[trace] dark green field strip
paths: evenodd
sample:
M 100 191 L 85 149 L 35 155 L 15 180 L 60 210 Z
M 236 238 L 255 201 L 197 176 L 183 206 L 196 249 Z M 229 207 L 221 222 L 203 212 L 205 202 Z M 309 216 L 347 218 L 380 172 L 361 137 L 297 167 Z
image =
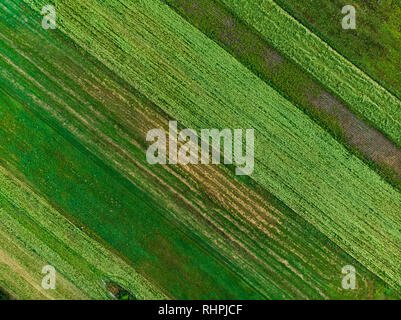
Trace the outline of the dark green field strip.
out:
M 32 186 L 63 211 L 71 215 L 131 260 L 136 270 L 161 286 L 169 288 L 169 293 L 172 297 L 189 298 L 234 298 L 238 297 L 261 298 L 260 296 L 203 250 L 196 243 L 174 227 L 164 217 L 163 210 L 148 196 L 132 185 L 128 186 L 118 174 L 112 172 L 103 164 L 77 149 L 78 145 L 72 146 L 52 129 L 29 113 L 17 103 L 8 103 L 2 92 L 3 100 L 0 117 L 0 156 L 26 177 Z
M 0 288 L 0 300 L 12 300 L 12 296 L 4 290 L 5 289 Z
M 262 79 L 300 107 L 327 129 L 352 152 L 364 160 L 387 180 L 401 190 L 401 150 L 396 147 L 393 142 L 353 114 L 345 104 L 337 97 L 330 93 L 299 66 L 268 45 L 264 39 L 258 35 L 258 32 L 247 26 L 234 16 L 220 4 L 206 0 L 164 0 L 168 4 L 188 21 L 223 47 Z
M 248 207 L 245 212 L 250 217 L 257 216 L 259 205 L 272 206 L 259 199 L 252 199 L 246 189 L 236 194 L 230 188 L 230 180 L 224 185 L 221 181 L 205 177 L 195 178 L 211 168 L 195 168 L 189 172 L 174 167 L 176 178 L 167 168 L 152 167 L 158 179 L 154 179 L 146 171 L 148 166 L 144 157 L 144 146 L 139 149 L 127 143 L 119 130 L 110 130 L 115 123 L 142 147 L 147 130 L 157 126 L 166 127 L 167 119 L 157 108 L 143 97 L 136 97 L 135 90 L 114 78 L 102 65 L 96 64 L 80 50 L 72 50 L 72 44 L 56 32 L 42 39 L 40 33 L 26 31 L 25 25 L 20 25 L 18 29 L 8 34 L 5 27 L 3 34 L 14 40 L 12 46 L 4 44 L 4 48 L 12 58 L 14 66 L 9 62 L 7 68 L 9 77 L 3 78 L 7 91 L 18 97 L 30 109 L 40 113 L 55 125 L 59 122 L 72 130 L 75 139 L 79 140 L 106 162 L 118 159 L 119 166 L 134 172 L 134 179 L 130 180 L 134 185 L 139 185 L 148 192 L 161 204 L 174 209 L 173 218 L 185 224 L 195 234 L 216 245 L 234 270 L 239 273 L 267 296 L 273 298 L 361 298 L 365 297 L 374 298 L 384 297 L 385 284 L 369 272 L 296 214 L 262 190 L 257 191 L 272 203 L 274 208 L 260 212 L 268 215 L 272 209 L 280 225 L 269 225 L 264 228 L 270 235 L 264 234 L 242 216 L 241 199 Z M 340 289 L 341 267 L 349 263 L 357 267 L 361 279 L 358 291 L 344 291 Z M 113 144 L 100 141 L 102 136 L 92 130 L 95 125 L 100 128 L 104 137 L 109 137 Z M 118 150 L 131 154 L 141 166 L 120 156 Z M 58 116 L 49 114 L 43 106 L 51 100 L 51 110 L 58 111 Z M 42 50 L 26 50 L 41 40 Z M 79 117 L 73 117 L 71 111 L 61 101 L 67 101 Z M 34 27 L 37 16 L 28 16 L 29 26 Z M 232 175 L 210 172 L 212 176 L 219 174 L 221 178 L 232 179 Z M 130 105 L 146 111 L 146 115 L 130 109 Z M 81 122 L 92 118 L 97 121 L 85 126 Z M 57 93 L 58 101 L 48 96 L 47 92 Z M 78 86 L 72 79 L 85 83 L 85 87 Z M 160 250 L 169 251 L 169 246 L 161 244 Z M 108 94 L 108 86 L 113 89 L 114 94 Z M 31 97 L 28 93 L 30 88 L 35 88 Z M 165 189 L 162 194 L 158 190 L 162 185 Z M 112 155 L 112 159 L 108 161 L 107 154 Z M 56 132 L 63 132 L 58 125 Z M 168 189 L 169 184 L 174 186 L 173 190 Z M 223 203 L 219 196 L 227 198 Z M 237 182 L 231 187 L 238 188 Z M 128 177 L 125 170 L 120 171 Z M 23 42 L 18 40 L 24 35 Z M 24 58 L 19 54 L 24 51 Z M 21 66 L 18 71 L 15 65 Z M 190 189 L 186 184 L 193 185 Z M 37 81 L 31 81 L 34 76 Z M 115 149 L 115 143 L 120 147 Z
M 328 43 L 339 52 L 401 99 L 401 74 L 399 69 L 401 58 L 401 30 L 400 26 L 401 16 L 401 2 L 390 0 L 357 0 L 350 2 L 346 0 L 323 1 L 303 0 L 274 0 L 283 8 Z M 355 30 L 343 30 L 341 24 L 343 17 L 341 10 L 344 5 L 353 5 L 356 9 L 357 26 Z

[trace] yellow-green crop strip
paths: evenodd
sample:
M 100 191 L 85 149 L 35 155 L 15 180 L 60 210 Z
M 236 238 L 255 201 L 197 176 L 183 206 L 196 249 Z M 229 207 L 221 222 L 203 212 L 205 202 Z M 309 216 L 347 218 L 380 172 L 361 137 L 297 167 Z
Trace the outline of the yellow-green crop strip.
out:
M 152 285 L 123 260 L 84 233 L 79 227 L 75 226 L 44 200 L 37 195 L 26 185 L 0 166 L 0 193 L 1 209 L 0 236 L 9 238 L 5 247 L 2 246 L 2 252 L 6 252 L 20 263 L 26 270 L 20 281 L 28 282 L 22 286 L 19 282 L 14 288 L 15 277 L 21 276 L 18 269 L 0 268 L 0 282 L 6 285 L 17 298 L 40 299 L 46 298 L 61 299 L 113 299 L 104 286 L 104 281 L 113 281 L 131 292 L 139 299 L 166 299 L 165 295 Z M 46 291 L 40 286 L 42 277 L 41 270 L 47 264 L 54 266 L 60 275 L 57 282 L 57 290 Z M 31 284 L 26 280 L 32 277 Z

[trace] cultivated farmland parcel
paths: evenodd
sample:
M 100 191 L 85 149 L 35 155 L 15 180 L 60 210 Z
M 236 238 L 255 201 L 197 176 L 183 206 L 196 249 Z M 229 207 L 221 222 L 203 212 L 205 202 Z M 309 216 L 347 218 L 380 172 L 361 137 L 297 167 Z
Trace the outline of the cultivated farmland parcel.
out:
M 325 128 L 348 149 L 378 172 L 389 182 L 401 190 L 401 150 L 397 148 L 393 141 L 387 138 L 373 126 L 357 117 L 342 100 L 341 96 L 334 95 L 289 57 L 287 57 L 269 44 L 256 30 L 234 15 L 221 3 L 205 0 L 167 0 L 166 3 L 178 13 L 237 59 L 249 69 L 283 95 L 294 104 L 306 112 L 312 119 Z
M 393 140 L 397 145 L 401 147 L 401 102 L 392 94 L 373 80 L 331 48 L 324 42 L 289 15 L 273 1 L 269 0 L 240 0 L 236 1 L 222 0 L 228 8 L 254 28 L 272 45 L 295 61 L 333 92 L 342 98 L 352 110 L 378 128 Z
M 40 18 L 24 6 L 26 2 L 39 12 L 45 1 L 7 1 L 1 7 L 15 17 L 2 26 L 2 64 L 1 87 L 25 106 L 9 98 L 1 103 L 8 108 L 2 112 L 2 158 L 17 171 L 21 172 L 40 191 L 134 262 L 133 267 L 149 276 L 173 297 L 238 297 L 242 298 L 333 297 L 340 295 L 335 289 L 336 275 L 327 281 L 325 273 L 316 283 L 315 277 L 331 259 L 333 273 L 344 261 L 341 257 L 346 252 L 352 255 L 344 259 L 370 271 L 362 273 L 380 288 L 387 286 L 370 273 L 375 273 L 399 293 L 401 282 L 398 270 L 400 234 L 400 194 L 289 101 L 285 99 L 216 44 L 159 1 L 88 1 L 78 4 L 71 1 L 55 1 L 60 19 L 58 27 L 84 50 L 103 63 L 119 77 L 118 84 L 125 83 L 116 92 L 131 91 L 130 86 L 138 90 L 142 100 L 130 96 L 130 107 L 122 110 L 128 115 L 137 115 L 131 108 L 156 114 L 148 120 L 161 126 L 168 116 L 177 119 L 182 126 L 195 128 L 254 128 L 256 132 L 256 167 L 251 179 L 271 193 L 271 198 L 286 205 L 287 213 L 275 212 L 278 204 L 270 209 L 271 218 L 262 210 L 260 220 L 247 230 L 255 231 L 262 224 L 262 230 L 288 234 L 293 243 L 274 249 L 281 253 L 297 249 L 294 235 L 273 219 L 284 215 L 289 228 L 289 212 L 294 213 L 292 228 L 303 235 L 302 227 L 317 235 L 322 257 L 318 255 L 318 247 L 301 240 L 302 248 L 309 248 L 316 262 L 280 259 L 267 249 L 278 236 L 257 237 L 252 240 L 264 239 L 262 251 L 245 237 L 247 233 L 236 220 L 240 247 L 262 265 L 255 274 L 247 273 L 240 279 L 238 272 L 247 268 L 241 257 L 228 261 L 227 243 L 211 243 L 207 233 L 197 235 L 194 225 L 185 220 L 176 204 L 165 210 L 144 194 L 144 189 L 157 199 L 156 186 L 139 179 L 141 173 L 128 174 L 133 165 L 127 158 L 132 154 L 140 162 L 143 147 L 140 134 L 147 130 L 130 131 L 139 142 L 135 149 L 113 131 L 113 125 L 129 126 L 108 103 L 126 97 L 100 98 L 99 105 L 78 105 L 90 89 L 90 81 L 80 83 L 77 79 L 65 77 L 65 83 L 59 82 L 63 78 L 51 74 L 56 61 L 46 63 L 40 53 L 29 57 L 20 46 L 14 46 L 11 41 L 15 25 L 23 26 L 23 16 Z M 141 239 L 155 233 L 146 228 L 156 228 L 161 235 L 174 240 L 164 242 L 166 251 L 184 253 L 170 260 L 154 246 Z M 235 217 L 234 212 L 213 212 L 206 207 L 201 210 L 213 223 L 229 229 L 229 224 L 217 221 Z M 187 275 L 200 274 L 195 284 L 188 285 L 185 281 L 175 284 L 171 269 L 177 266 Z M 18 36 L 47 39 L 44 30 L 35 29 L 35 21 L 29 20 L 28 27 Z M 181 229 L 197 236 L 187 237 L 172 234 L 174 224 L 158 217 L 172 217 L 187 227 Z M 188 182 L 176 176 L 175 183 L 191 184 L 201 172 L 180 167 L 180 174 L 187 176 Z M 63 150 L 54 166 L 43 171 L 41 163 L 50 161 L 51 150 Z M 229 172 L 222 170 L 221 177 L 230 176 L 239 190 L 253 187 L 251 182 L 235 180 Z M 129 232 L 122 226 L 116 234 L 109 233 L 119 222 L 112 219 L 123 212 L 127 219 L 123 221 Z M 117 146 L 131 152 L 120 158 L 107 152 L 108 148 Z M 263 274 L 263 263 L 268 263 L 277 274 L 269 284 L 267 273 Z M 375 110 L 373 119 L 388 118 L 391 111 Z M 237 213 L 241 212 L 231 199 L 226 207 Z M 24 114 L 24 108 L 35 112 L 41 121 Z M 329 241 L 336 248 L 330 255 L 323 241 Z M 66 92 L 77 83 L 84 93 Z M 45 137 L 61 134 L 69 139 L 55 138 L 49 143 Z M 396 124 L 391 120 L 387 127 L 396 136 Z M 30 147 L 32 152 L 23 157 L 19 150 Z M 36 138 L 30 137 L 28 127 L 38 131 Z M 399 102 L 391 96 L 385 96 L 395 107 Z M 388 94 L 375 84 L 366 88 L 377 88 L 381 95 Z M 166 257 L 163 263 L 152 261 L 152 257 Z M 264 203 L 255 194 L 252 205 Z M 90 114 L 97 116 L 94 124 L 88 124 Z M 303 270 L 287 274 L 283 271 L 292 268 Z M 201 207 L 195 196 L 191 196 L 195 207 Z M 72 147 L 62 147 L 65 141 L 74 142 Z M 33 71 L 40 72 L 41 77 L 36 80 Z M 201 249 L 193 244 L 195 240 L 202 243 Z M 142 267 L 136 260 L 145 256 Z M 204 252 L 215 257 L 209 262 Z M 103 124 L 99 133 L 93 126 Z M 79 186 L 74 192 L 67 184 Z M 88 203 L 87 196 L 98 193 Z M 100 74 L 93 83 L 101 84 Z M 217 261 L 225 261 L 223 270 Z M 206 203 L 204 196 L 200 195 L 199 201 Z M 44 102 L 53 101 L 50 109 Z M 158 174 L 167 169 L 156 168 Z M 59 168 L 68 169 L 60 175 Z M 65 95 L 60 100 L 55 93 Z M 50 172 L 55 179 L 46 177 Z M 55 128 L 51 130 L 43 121 Z M 102 147 L 107 149 L 101 156 Z M 179 260 L 172 266 L 168 263 Z
M 377 1 L 373 0 L 357 0 L 352 3 L 357 9 L 357 20 L 358 27 L 350 32 L 345 32 L 338 22 L 343 16 L 339 9 L 346 4 L 343 0 L 321 1 L 318 6 L 314 0 L 277 0 L 276 2 L 302 23 L 317 34 L 339 52 L 400 98 L 401 98 L 401 76 L 399 70 L 399 62 L 401 58 L 401 31 L 400 26 L 401 2 L 390 0 Z
M 2 266 L 0 273 L 1 284 L 17 298 L 24 299 L 105 299 L 110 298 L 101 280 L 106 281 L 116 281 L 132 292 L 139 299 L 162 299 L 166 297 L 158 292 L 144 279 L 136 273 L 122 260 L 90 238 L 81 230 L 72 224 L 26 186 L 0 166 L 0 178 L 2 189 L 0 193 L 1 213 L 0 238 L 3 244 L 0 253 L 0 259 Z M 57 290 L 45 291 L 40 287 L 42 275 L 38 271 L 49 261 L 56 265 L 59 273 L 64 274 L 67 278 L 60 276 L 57 282 Z M 109 275 L 115 276 L 110 280 Z
M 43 38 L 41 26 L 34 22 L 41 19 L 21 5 L 17 14 L 7 22 L 14 27 L 2 28 L 3 39 L 2 48 L 12 60 L 5 60 L 2 84 L 30 110 L 57 130 L 50 130 L 34 117 L 25 115 L 23 109 L 4 93 L 3 108 L 4 129 L 3 160 L 13 161 L 12 171 L 22 170 L 30 183 L 65 215 L 78 217 L 84 231 L 90 232 L 88 225 L 94 226 L 95 231 L 132 262 L 134 268 L 168 292 L 169 297 L 189 298 L 210 297 L 252 297 L 251 293 L 236 293 L 240 284 L 235 278 L 230 281 L 233 288 L 221 286 L 215 281 L 212 291 L 205 281 L 181 281 L 185 273 L 185 279 L 199 279 L 200 260 L 193 250 L 187 252 L 184 259 L 172 259 L 174 247 L 171 242 L 164 246 L 158 233 L 155 248 L 162 246 L 163 250 L 152 251 L 150 246 L 133 241 L 132 232 L 136 230 L 149 240 L 156 236 L 136 224 L 136 208 L 121 209 L 128 205 L 115 196 L 97 196 L 96 205 L 88 205 L 98 181 L 100 172 L 93 176 L 84 172 L 98 172 L 99 164 L 83 148 L 93 153 L 104 163 L 108 163 L 132 184 L 141 187 L 169 209 L 164 214 L 181 222 L 205 245 L 214 244 L 227 265 L 267 298 L 283 298 L 372 297 L 389 296 L 385 285 L 341 250 L 329 243 L 325 237 L 268 194 L 260 194 L 232 179 L 232 174 L 210 167 L 149 167 L 144 158 L 146 132 L 152 128 L 166 126 L 168 118 L 146 99 L 80 50 L 76 50 L 70 41 L 58 33 Z M 347 263 L 357 266 L 366 281 L 360 285 L 360 290 L 345 293 L 338 292 L 338 270 Z M 89 278 L 98 286 L 103 278 L 110 278 L 125 288 L 130 288 L 136 283 L 121 284 L 121 277 L 116 277 L 114 268 L 101 276 L 97 273 Z M 121 210 L 130 212 L 132 221 L 125 220 L 116 231 L 109 221 L 121 219 Z M 118 190 L 112 182 L 116 175 L 105 175 L 101 189 Z M 152 257 L 166 262 L 150 265 L 146 258 L 143 262 L 137 256 L 145 251 Z M 177 272 L 177 263 L 184 265 L 194 260 L 194 268 L 186 268 L 186 272 Z M 72 151 L 81 161 L 71 161 L 71 149 L 68 142 L 83 152 Z M 58 261 L 48 259 L 59 271 L 66 268 Z M 126 241 L 119 244 L 114 232 L 121 233 Z M 106 219 L 105 209 L 111 205 L 115 208 Z M 24 124 L 36 129 L 34 138 L 30 129 L 24 130 Z M 155 224 L 154 218 L 148 213 L 148 224 Z M 29 270 L 37 277 L 39 267 Z M 36 152 L 26 154 L 26 145 Z M 102 222 L 97 225 L 92 222 L 95 217 Z M 130 290 L 139 299 L 138 290 Z M 41 51 L 34 49 L 40 41 Z M 78 193 L 70 186 L 79 186 Z M 221 266 L 216 274 L 222 277 Z M 124 179 L 117 179 L 121 183 L 128 184 Z M 71 274 L 66 272 L 65 276 L 71 278 Z M 53 140 L 59 133 L 62 137 Z M 51 150 L 57 150 L 56 157 Z M 38 66 L 46 65 L 46 70 Z M 34 171 L 30 162 L 36 166 Z

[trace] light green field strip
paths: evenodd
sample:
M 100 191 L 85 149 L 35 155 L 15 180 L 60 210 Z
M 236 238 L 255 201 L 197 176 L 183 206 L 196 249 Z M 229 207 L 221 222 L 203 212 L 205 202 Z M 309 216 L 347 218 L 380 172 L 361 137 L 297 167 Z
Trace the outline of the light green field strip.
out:
M 383 85 L 387 89 L 395 94 L 400 100 L 401 96 L 401 74 L 399 68 L 401 57 L 401 30 L 400 26 L 401 16 L 401 2 L 392 0 L 354 0 L 350 2 L 343 0 L 320 1 L 312 0 L 273 0 L 295 18 L 346 58 Z M 341 22 L 344 16 L 341 11 L 342 6 L 352 4 L 356 9 L 357 24 L 355 30 L 343 30 Z
M 186 126 L 197 128 L 256 128 L 256 166 L 253 178 L 264 186 L 290 207 L 372 271 L 397 288 L 401 288 L 399 245 L 401 241 L 400 224 L 401 195 L 353 156 L 295 107 L 251 73 L 223 50 L 192 27 L 166 6 L 157 1 L 144 1 L 99 2 L 92 0 L 82 4 L 71 4 L 66 1 L 55 1 L 60 18 L 59 27 L 78 43 Z M 38 10 L 45 1 L 25 1 Z
M 269 0 L 218 0 L 218 2 L 224 3 L 236 16 L 258 31 L 265 40 L 289 58 L 297 63 L 311 74 L 327 88 L 337 95 L 341 97 L 354 112 L 380 130 L 401 148 L 401 101 L 344 58 L 319 38 L 290 16 L 273 1 Z
M 6 290 L 14 299 L 30 299 L 34 300 L 53 299 L 88 299 L 89 297 L 61 275 L 56 275 L 56 290 L 44 290 L 41 286 L 42 279 L 45 275 L 41 273 L 42 268 L 48 264 L 42 257 L 36 254 L 25 247 L 25 243 L 16 237 L 13 232 L 5 228 L 7 226 L 13 231 L 18 224 L 11 220 L 5 213 L 5 208 L 0 209 L 2 221 L 0 228 L 0 241 L 1 245 L 0 254 L 0 286 Z M 1 197 L 2 207 L 10 205 Z
M 41 198 L 31 191 L 29 187 L 8 172 L 0 165 L 0 241 L 1 245 L 0 254 L 0 283 L 15 296 L 22 299 L 108 299 L 112 298 L 105 288 L 103 281 L 113 281 L 132 293 L 139 299 L 162 299 L 166 297 L 139 275 L 120 258 L 89 237 L 85 233 L 75 226 Z M 43 276 L 40 271 L 47 264 L 54 266 L 57 272 L 56 285 L 56 290 L 45 290 L 40 287 Z
M 57 31 L 48 33 L 37 24 L 38 17 L 23 9 L 5 24 L 1 24 L 0 54 L 7 57 L 1 77 L 0 87 L 13 96 L 27 109 L 34 110 L 46 118 L 51 117 L 59 135 L 62 127 L 68 129 L 87 151 L 93 153 L 132 183 L 148 193 L 163 207 L 169 208 L 168 214 L 180 224 L 180 229 L 187 229 L 199 239 L 217 249 L 226 264 L 270 299 L 290 299 L 301 298 L 366 299 L 395 298 L 388 286 L 351 258 L 310 225 L 290 210 L 277 202 L 271 195 L 237 180 L 227 168 L 220 166 L 152 166 L 147 163 L 145 153 L 148 145 L 145 141 L 147 131 L 156 127 L 167 128 L 168 117 L 155 106 L 120 79 L 116 79 L 106 68 L 86 55 L 83 50 L 74 50 L 70 42 Z M 341 268 L 349 263 L 358 269 L 358 290 L 342 290 L 340 284 L 342 275 Z M 2 134 L 13 141 L 19 139 L 36 151 L 37 145 L 15 129 Z M 25 161 L 24 169 L 32 160 L 21 155 L 20 147 L 15 147 L 2 154 L 4 158 Z M 132 214 L 132 219 L 125 224 L 122 231 L 125 241 L 124 245 L 139 249 L 126 233 L 126 226 L 137 224 L 137 218 Z M 42 159 L 32 172 L 46 170 L 47 176 L 53 171 L 48 158 Z M 11 99 L 5 105 L 3 117 L 9 116 L 13 111 Z M 30 120 L 36 133 L 36 140 L 40 136 L 37 121 Z M 163 287 L 167 291 L 178 284 L 172 280 Z M 47 177 L 45 183 L 39 179 L 35 189 L 50 184 Z M 156 247 L 164 247 L 166 252 L 172 248 L 157 241 Z M 86 206 L 82 211 L 91 211 L 91 215 L 100 215 Z M 48 148 L 64 152 L 67 148 L 66 144 L 61 150 L 54 146 Z M 175 261 L 170 256 L 165 262 L 168 266 Z M 168 278 L 170 270 L 164 268 L 163 277 Z M 193 273 L 181 277 L 196 279 Z M 13 120 L 3 122 L 13 128 Z M 198 285 L 205 286 L 205 281 L 197 280 Z M 56 167 L 66 168 L 65 161 Z M 21 112 L 16 117 L 21 122 Z M 152 276 L 145 268 L 147 277 Z M 116 212 L 123 211 L 120 206 Z M 145 236 L 146 231 L 139 228 Z M 51 191 L 50 198 L 55 197 Z M 250 297 L 242 294 L 242 298 Z

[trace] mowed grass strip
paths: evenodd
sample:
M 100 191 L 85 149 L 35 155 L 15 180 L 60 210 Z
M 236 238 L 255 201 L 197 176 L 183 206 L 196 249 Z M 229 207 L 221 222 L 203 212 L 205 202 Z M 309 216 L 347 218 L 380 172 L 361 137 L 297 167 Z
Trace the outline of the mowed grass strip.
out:
M 0 235 L 1 248 L 0 251 L 0 286 L 7 291 L 7 293 L 11 299 L 37 300 L 54 299 L 90 299 L 87 295 L 66 279 L 59 273 L 56 277 L 56 282 L 57 290 L 44 290 L 41 285 L 42 280 L 45 275 L 41 273 L 43 267 L 47 265 L 47 261 L 43 260 L 32 251 L 24 247 L 24 243 L 14 236 L 14 221 L 10 222 L 10 217 L 5 212 L 11 209 L 7 206 L 9 203 L 1 197 L 0 201 L 2 204 L 1 215 L 2 219 Z M 10 226 L 11 224 L 11 230 L 2 230 Z
M 358 159 L 349 153 L 327 133 L 299 110 L 260 80 L 213 42 L 196 30 L 165 5 L 157 1 L 132 3 L 122 1 L 99 3 L 93 0 L 79 6 L 61 1 L 56 3 L 61 18 L 59 27 L 78 43 L 147 96 L 185 126 L 197 129 L 208 127 L 225 128 L 255 128 L 257 133 L 256 146 L 256 166 L 253 178 L 363 264 L 399 290 L 401 283 L 398 267 L 400 263 L 398 251 L 401 235 L 397 227 L 400 223 L 399 210 L 401 202 L 400 194 Z M 43 2 L 33 3 L 26 1 L 39 10 Z M 80 14 L 86 14 L 85 21 L 80 18 Z
M 318 37 L 307 29 L 288 14 L 272 0 L 241 0 L 237 1 L 227 0 L 218 0 L 217 3 L 223 3 L 234 14 L 256 30 L 274 47 L 286 56 L 294 61 L 332 92 L 344 100 L 351 110 L 378 129 L 393 141 L 401 148 L 401 101 L 330 47 Z
M 146 132 L 155 127 L 167 128 L 168 117 L 133 88 L 111 74 L 108 70 L 89 57 L 81 50 L 76 50 L 59 32 L 45 33 L 36 22 L 41 18 L 24 11 L 7 21 L 2 30 L 2 52 L 7 55 L 8 61 L 4 66 L 3 85 L 29 109 L 39 113 L 55 126 L 59 134 L 65 128 L 90 151 L 123 175 L 133 184 L 148 192 L 158 203 L 169 208 L 168 214 L 181 223 L 205 242 L 217 248 L 227 264 L 268 298 L 321 298 L 392 298 L 391 294 L 386 285 L 291 210 L 264 191 L 238 181 L 231 172 L 222 167 L 206 166 L 148 166 L 144 155 L 147 145 L 145 141 Z M 340 289 L 341 267 L 350 264 L 355 265 L 362 280 L 358 282 L 358 290 L 350 291 Z M 10 31 L 11 24 L 19 26 Z M 34 47 L 40 41 L 41 47 Z
M 0 178 L 1 186 L 0 190 L 1 212 L 0 235 L 2 245 L 0 256 L 3 265 L 0 272 L 0 281 L 18 299 L 112 299 L 111 295 L 106 291 L 103 281 L 113 281 L 128 290 L 139 299 L 162 299 L 167 297 L 154 287 L 123 260 L 84 233 L 79 227 L 75 226 L 43 199 L 36 194 L 25 184 L 10 173 L 4 167 L 0 167 Z M 56 268 L 56 290 L 44 290 L 41 286 L 43 276 L 41 272 L 43 267 L 50 264 Z
M 400 26 L 401 14 L 401 2 L 390 0 L 377 1 L 373 0 L 355 0 L 351 2 L 344 0 L 325 1 L 303 0 L 274 0 L 299 21 L 310 29 L 340 53 L 395 94 L 401 99 L 401 75 L 399 69 L 401 58 L 401 30 Z M 355 30 L 343 30 L 341 23 L 344 16 L 341 11 L 343 6 L 352 4 L 356 10 L 357 25 Z

